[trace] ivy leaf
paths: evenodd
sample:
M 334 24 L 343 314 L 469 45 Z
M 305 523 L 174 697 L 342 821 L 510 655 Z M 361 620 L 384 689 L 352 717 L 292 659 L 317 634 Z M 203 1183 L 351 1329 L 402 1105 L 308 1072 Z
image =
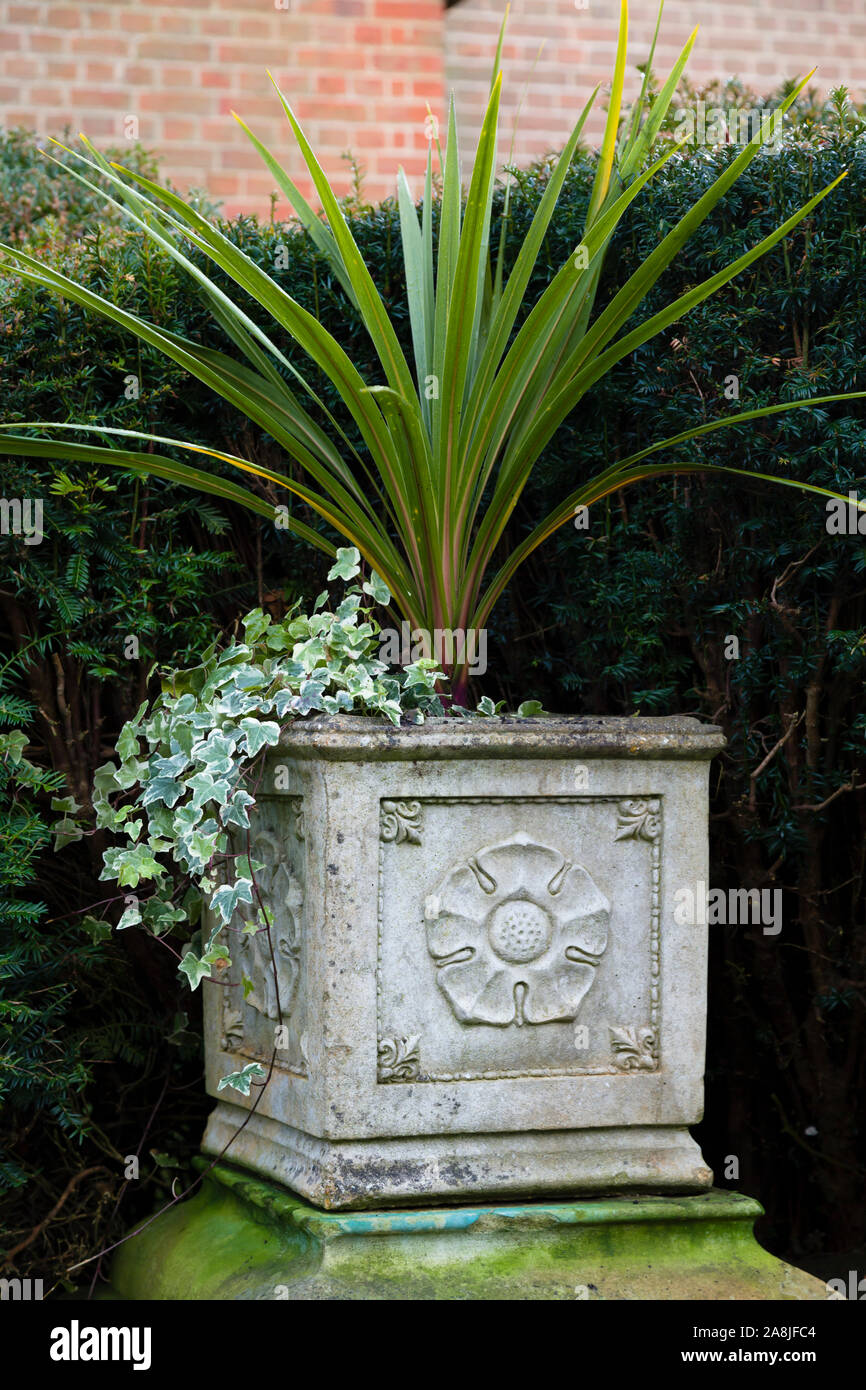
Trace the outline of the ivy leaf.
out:
M 357 613 L 362 597 L 356 593 L 350 593 L 344 599 L 339 606 L 335 614 L 336 622 L 332 624 L 332 632 L 334 636 L 347 638 L 353 635 L 356 630 L 355 625 L 351 621 Z M 341 632 L 338 624 L 346 624 L 347 632 Z
M 112 930 L 110 924 L 91 915 L 86 915 L 79 924 L 81 929 L 87 933 L 94 945 L 105 940 L 110 939 Z
M 343 547 L 336 550 L 336 561 L 327 575 L 328 581 L 339 579 L 347 581 L 357 576 L 360 572 L 360 554 L 356 547 Z
M 224 780 L 215 781 L 213 777 L 207 772 L 202 772 L 187 779 L 187 785 L 194 793 L 192 804 L 194 808 L 202 807 L 207 801 L 215 801 L 220 805 L 225 805 L 231 790 L 230 784 Z
M 232 884 L 224 884 L 217 889 L 212 898 L 210 904 L 212 910 L 218 912 L 224 924 L 228 923 L 233 916 L 239 902 L 252 903 L 253 899 L 252 892 L 253 885 L 250 879 L 241 878 Z
M 245 1096 L 249 1096 L 252 1082 L 267 1075 L 266 1069 L 260 1063 L 249 1063 L 239 1072 L 234 1072 L 221 1079 L 218 1083 L 218 1090 L 222 1090 L 231 1086 Z
M 219 847 L 219 836 L 215 831 L 209 832 L 203 827 L 196 831 L 185 840 L 184 844 L 191 869 L 195 872 L 201 872 L 210 861 Z M 207 825 L 216 824 L 208 820 Z
M 376 603 L 385 606 L 389 604 L 391 600 L 391 594 L 387 586 L 375 571 L 370 574 L 370 579 L 362 585 L 364 593 L 371 595 Z
M 159 898 L 153 897 L 146 902 L 143 910 L 142 919 L 154 935 L 160 935 L 178 923 L 186 921 L 187 914 L 183 907 L 174 905 Z
M 148 775 L 148 764 L 136 758 L 133 758 L 124 762 L 116 772 L 115 779 L 116 787 L 121 790 L 127 790 L 138 784 L 144 784 Z
M 302 684 L 299 693 L 302 700 L 306 702 L 308 709 L 321 708 L 321 699 L 327 684 L 327 682 L 311 678 Z
M 196 705 L 196 699 L 194 694 L 187 692 L 173 701 L 168 701 L 167 703 L 173 715 L 177 719 L 182 719 L 194 712 Z
M 271 624 L 271 618 L 259 608 L 253 610 L 242 619 L 242 623 L 247 643 L 253 644 L 258 640 Z
M 117 924 L 117 931 L 132 926 L 142 923 L 142 915 L 139 905 L 136 901 L 127 906 Z
M 303 671 L 308 674 L 325 661 L 325 645 L 322 639 L 317 636 L 311 638 L 307 641 L 296 645 L 294 652 L 294 658 L 302 663 Z
M 53 825 L 52 832 L 55 837 L 54 849 L 55 853 L 60 851 L 68 845 L 80 841 L 83 837 L 83 829 L 73 820 L 65 816 Z
M 284 717 L 289 709 L 293 707 L 293 702 L 299 697 L 291 690 L 283 690 L 278 692 L 275 698 L 275 709 L 277 714 L 280 718 Z
M 499 701 L 496 705 L 489 696 L 483 696 L 477 707 L 477 712 L 482 715 L 488 717 L 492 717 L 498 714 L 500 710 L 504 707 L 505 701 Z
M 122 762 L 126 762 L 133 758 L 137 757 L 140 751 L 140 744 L 135 727 L 132 722 L 127 722 L 123 727 L 118 738 L 116 750 Z
M 121 886 L 136 887 L 141 879 L 159 878 L 163 871 L 161 867 L 153 857 L 152 851 L 146 844 L 137 845 L 131 850 L 115 847 L 110 848 L 104 855 L 104 867 L 100 875 L 100 880 L 116 879 Z
M 380 709 L 395 726 L 399 726 L 402 711 L 399 702 L 394 700 L 386 699 L 380 704 Z
M 345 690 L 339 690 L 335 696 L 323 695 L 322 700 L 323 705 L 326 712 L 332 714 L 337 714 L 343 711 L 350 711 L 353 709 L 354 701 L 353 697 Z
M 302 663 L 292 658 L 286 658 L 280 662 L 278 670 L 279 676 L 284 680 L 291 682 L 296 682 L 302 680 L 306 674 L 306 670 Z
M 272 721 L 261 721 L 250 718 L 245 718 L 240 720 L 240 728 L 244 731 L 247 751 L 251 757 L 255 756 L 263 746 L 268 745 L 274 746 L 278 742 L 280 734 L 280 726 Z
M 99 794 L 99 799 L 103 799 L 118 789 L 117 775 L 118 767 L 112 762 L 106 762 L 96 769 L 93 776 L 93 790 Z
M 167 777 L 154 777 L 147 781 L 142 798 L 142 805 L 146 806 L 154 802 L 161 802 L 171 809 L 178 802 L 183 795 L 185 790 L 184 784 Z
M 172 729 L 171 742 L 172 750 L 176 747 L 178 751 L 186 755 L 187 761 L 191 758 L 193 745 L 195 740 L 195 732 L 189 724 L 182 722 L 176 722 Z
M 517 717 L 522 718 L 527 718 L 536 717 L 545 714 L 541 702 L 537 700 L 528 700 L 521 703 L 517 710 Z
M 174 779 L 187 768 L 189 760 L 184 753 L 179 753 L 167 758 L 158 758 L 151 760 L 150 771 L 160 777 Z
M 222 818 L 223 825 L 232 824 L 244 829 L 248 828 L 250 824 L 247 809 L 255 805 L 255 799 L 248 793 L 242 789 L 238 789 L 234 794 L 223 813 Z
M 203 809 L 189 802 L 178 808 L 174 815 L 174 831 L 178 836 L 187 835 L 194 829 L 203 816 Z
M 207 741 L 195 746 L 194 753 L 197 760 L 202 763 L 213 776 L 225 775 L 231 772 L 233 767 L 232 757 L 236 746 L 236 740 L 220 732 L 212 732 Z
M 178 968 L 180 973 L 186 974 L 192 992 L 196 990 L 203 979 L 209 979 L 211 974 L 211 963 L 197 957 L 192 951 L 188 951 L 183 958 Z
M 29 736 L 20 730 L 14 730 L 3 734 L 0 740 L 0 749 L 13 765 L 17 765 L 21 763 L 23 756 L 23 751 L 29 742 Z
M 199 959 L 191 949 L 186 953 L 179 967 L 179 971 L 187 975 L 192 991 L 197 988 L 202 979 L 211 978 L 211 968 L 216 965 L 225 967 L 231 963 L 228 951 L 222 943 L 214 942 L 219 926 L 210 935 L 205 954 Z

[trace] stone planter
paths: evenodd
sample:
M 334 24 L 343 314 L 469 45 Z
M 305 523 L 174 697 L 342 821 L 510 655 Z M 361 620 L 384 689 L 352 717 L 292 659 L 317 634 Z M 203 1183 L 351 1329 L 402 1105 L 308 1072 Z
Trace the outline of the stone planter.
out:
M 570 1194 L 702 1192 L 713 1180 L 687 1127 L 701 1118 L 706 1014 L 706 928 L 676 923 L 676 890 L 708 881 L 707 790 L 709 760 L 724 746 L 720 730 L 689 718 L 437 721 L 399 730 L 373 719 L 345 717 L 299 722 L 272 754 L 261 788 L 253 855 L 268 866 L 259 877 L 273 908 L 282 1031 L 264 934 L 242 939 L 228 981 L 205 989 L 207 1085 L 219 1102 L 208 1123 L 203 1149 L 217 1155 L 244 1120 L 254 1100 L 216 1087 L 220 1077 L 256 1058 L 267 1065 L 276 1039 L 280 1047 L 272 1080 L 225 1158 L 288 1186 L 319 1207 L 336 1209 Z M 244 1000 L 240 973 L 254 984 Z

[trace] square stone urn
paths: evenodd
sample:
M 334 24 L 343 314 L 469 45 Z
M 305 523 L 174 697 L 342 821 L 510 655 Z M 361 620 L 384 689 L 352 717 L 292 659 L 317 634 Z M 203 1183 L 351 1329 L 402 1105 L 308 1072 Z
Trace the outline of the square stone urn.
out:
M 219 1102 L 207 1125 L 203 1149 L 233 1162 L 285 1184 L 321 1208 L 343 1208 L 624 1192 L 696 1193 L 713 1180 L 687 1127 L 702 1118 L 708 929 L 676 922 L 676 893 L 708 881 L 707 817 L 709 760 L 724 746 L 720 730 L 691 718 L 438 720 L 398 730 L 381 720 L 348 716 L 298 722 L 273 752 L 260 788 L 252 855 L 267 867 L 257 876 L 275 915 L 271 930 L 278 978 L 275 990 L 266 934 L 237 935 L 227 979 L 205 986 L 207 1085 Z M 216 1086 L 221 1077 L 255 1059 L 268 1066 L 276 1042 L 277 1064 L 246 1126 L 232 1139 L 256 1099 Z

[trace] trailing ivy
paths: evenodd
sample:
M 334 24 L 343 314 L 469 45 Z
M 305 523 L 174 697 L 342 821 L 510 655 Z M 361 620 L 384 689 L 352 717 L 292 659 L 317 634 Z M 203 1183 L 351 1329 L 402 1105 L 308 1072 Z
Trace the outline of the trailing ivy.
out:
M 296 603 L 280 622 L 257 608 L 243 618 L 244 639 L 219 650 L 214 645 L 195 669 L 166 673 L 160 696 L 125 725 L 116 744 L 120 763 L 108 762 L 95 771 L 93 799 L 97 828 L 119 834 L 124 842 L 107 850 L 102 877 L 132 891 L 116 928 L 141 927 L 164 941 L 198 928 L 179 954 L 179 970 L 193 991 L 231 966 L 230 933 L 269 933 L 274 911 L 260 895 L 255 874 L 265 867 L 248 856 L 249 834 L 265 757 L 294 720 L 316 714 L 380 716 L 394 724 L 422 724 L 427 716 L 472 718 L 470 711 L 443 701 L 440 689 L 445 677 L 434 659 L 425 656 L 395 671 L 376 655 L 380 629 L 374 607 L 389 605 L 391 594 L 377 574 L 352 584 L 362 573 L 357 549 L 341 547 L 327 578 L 350 584 L 336 609 L 327 608 L 328 590 L 322 591 L 308 614 Z M 266 1073 L 256 1063 L 219 1081 L 249 1095 L 251 1080 Z M 77 832 L 74 803 L 67 802 L 57 832 L 61 839 Z M 475 717 L 494 717 L 501 707 L 485 696 Z M 521 704 L 517 716 L 526 717 L 542 712 L 538 701 Z M 253 907 L 240 929 L 233 926 L 241 906 Z
M 379 629 L 373 605 L 388 605 L 391 595 L 376 574 L 348 587 L 341 603 L 331 611 L 325 590 L 306 614 L 295 603 L 280 622 L 256 608 L 242 620 L 244 637 L 219 650 L 213 645 L 196 668 L 166 674 L 160 695 L 150 707 L 145 701 L 117 739 L 118 763 L 108 762 L 95 772 L 93 800 L 97 828 L 122 836 L 122 843 L 107 849 L 102 877 L 131 891 L 117 929 L 138 926 L 164 940 L 195 933 L 178 954 L 179 968 L 192 990 L 230 965 L 229 930 L 241 904 L 255 907 L 242 928 L 245 933 L 269 932 L 273 913 L 257 892 L 256 872 L 264 867 L 237 850 L 238 835 L 249 831 L 263 759 L 292 721 L 315 713 L 379 715 L 396 725 L 446 713 L 436 685 L 445 678 L 433 659 L 423 657 L 393 674 L 376 654 Z M 342 547 L 327 578 L 350 581 L 361 575 L 358 550 Z M 252 1072 L 248 1068 L 221 1081 L 248 1094 Z M 74 821 L 68 817 L 58 827 L 59 835 L 74 833 Z M 209 907 L 209 927 L 200 926 L 203 905 Z

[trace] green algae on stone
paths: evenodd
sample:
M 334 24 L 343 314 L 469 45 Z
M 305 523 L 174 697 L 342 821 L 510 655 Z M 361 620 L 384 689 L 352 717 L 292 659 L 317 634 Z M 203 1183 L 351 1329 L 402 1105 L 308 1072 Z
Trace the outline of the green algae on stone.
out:
M 387 1300 L 391 1301 L 723 1299 L 824 1300 L 827 1293 L 822 1282 L 774 1258 L 757 1243 L 751 1230 L 762 1209 L 753 1199 L 720 1190 L 684 1197 L 646 1196 L 563 1202 L 336 1213 L 314 1210 L 285 1190 L 221 1163 L 207 1172 L 196 1196 L 169 1210 L 118 1250 L 113 1266 L 113 1291 L 121 1298 L 151 1300 Z

